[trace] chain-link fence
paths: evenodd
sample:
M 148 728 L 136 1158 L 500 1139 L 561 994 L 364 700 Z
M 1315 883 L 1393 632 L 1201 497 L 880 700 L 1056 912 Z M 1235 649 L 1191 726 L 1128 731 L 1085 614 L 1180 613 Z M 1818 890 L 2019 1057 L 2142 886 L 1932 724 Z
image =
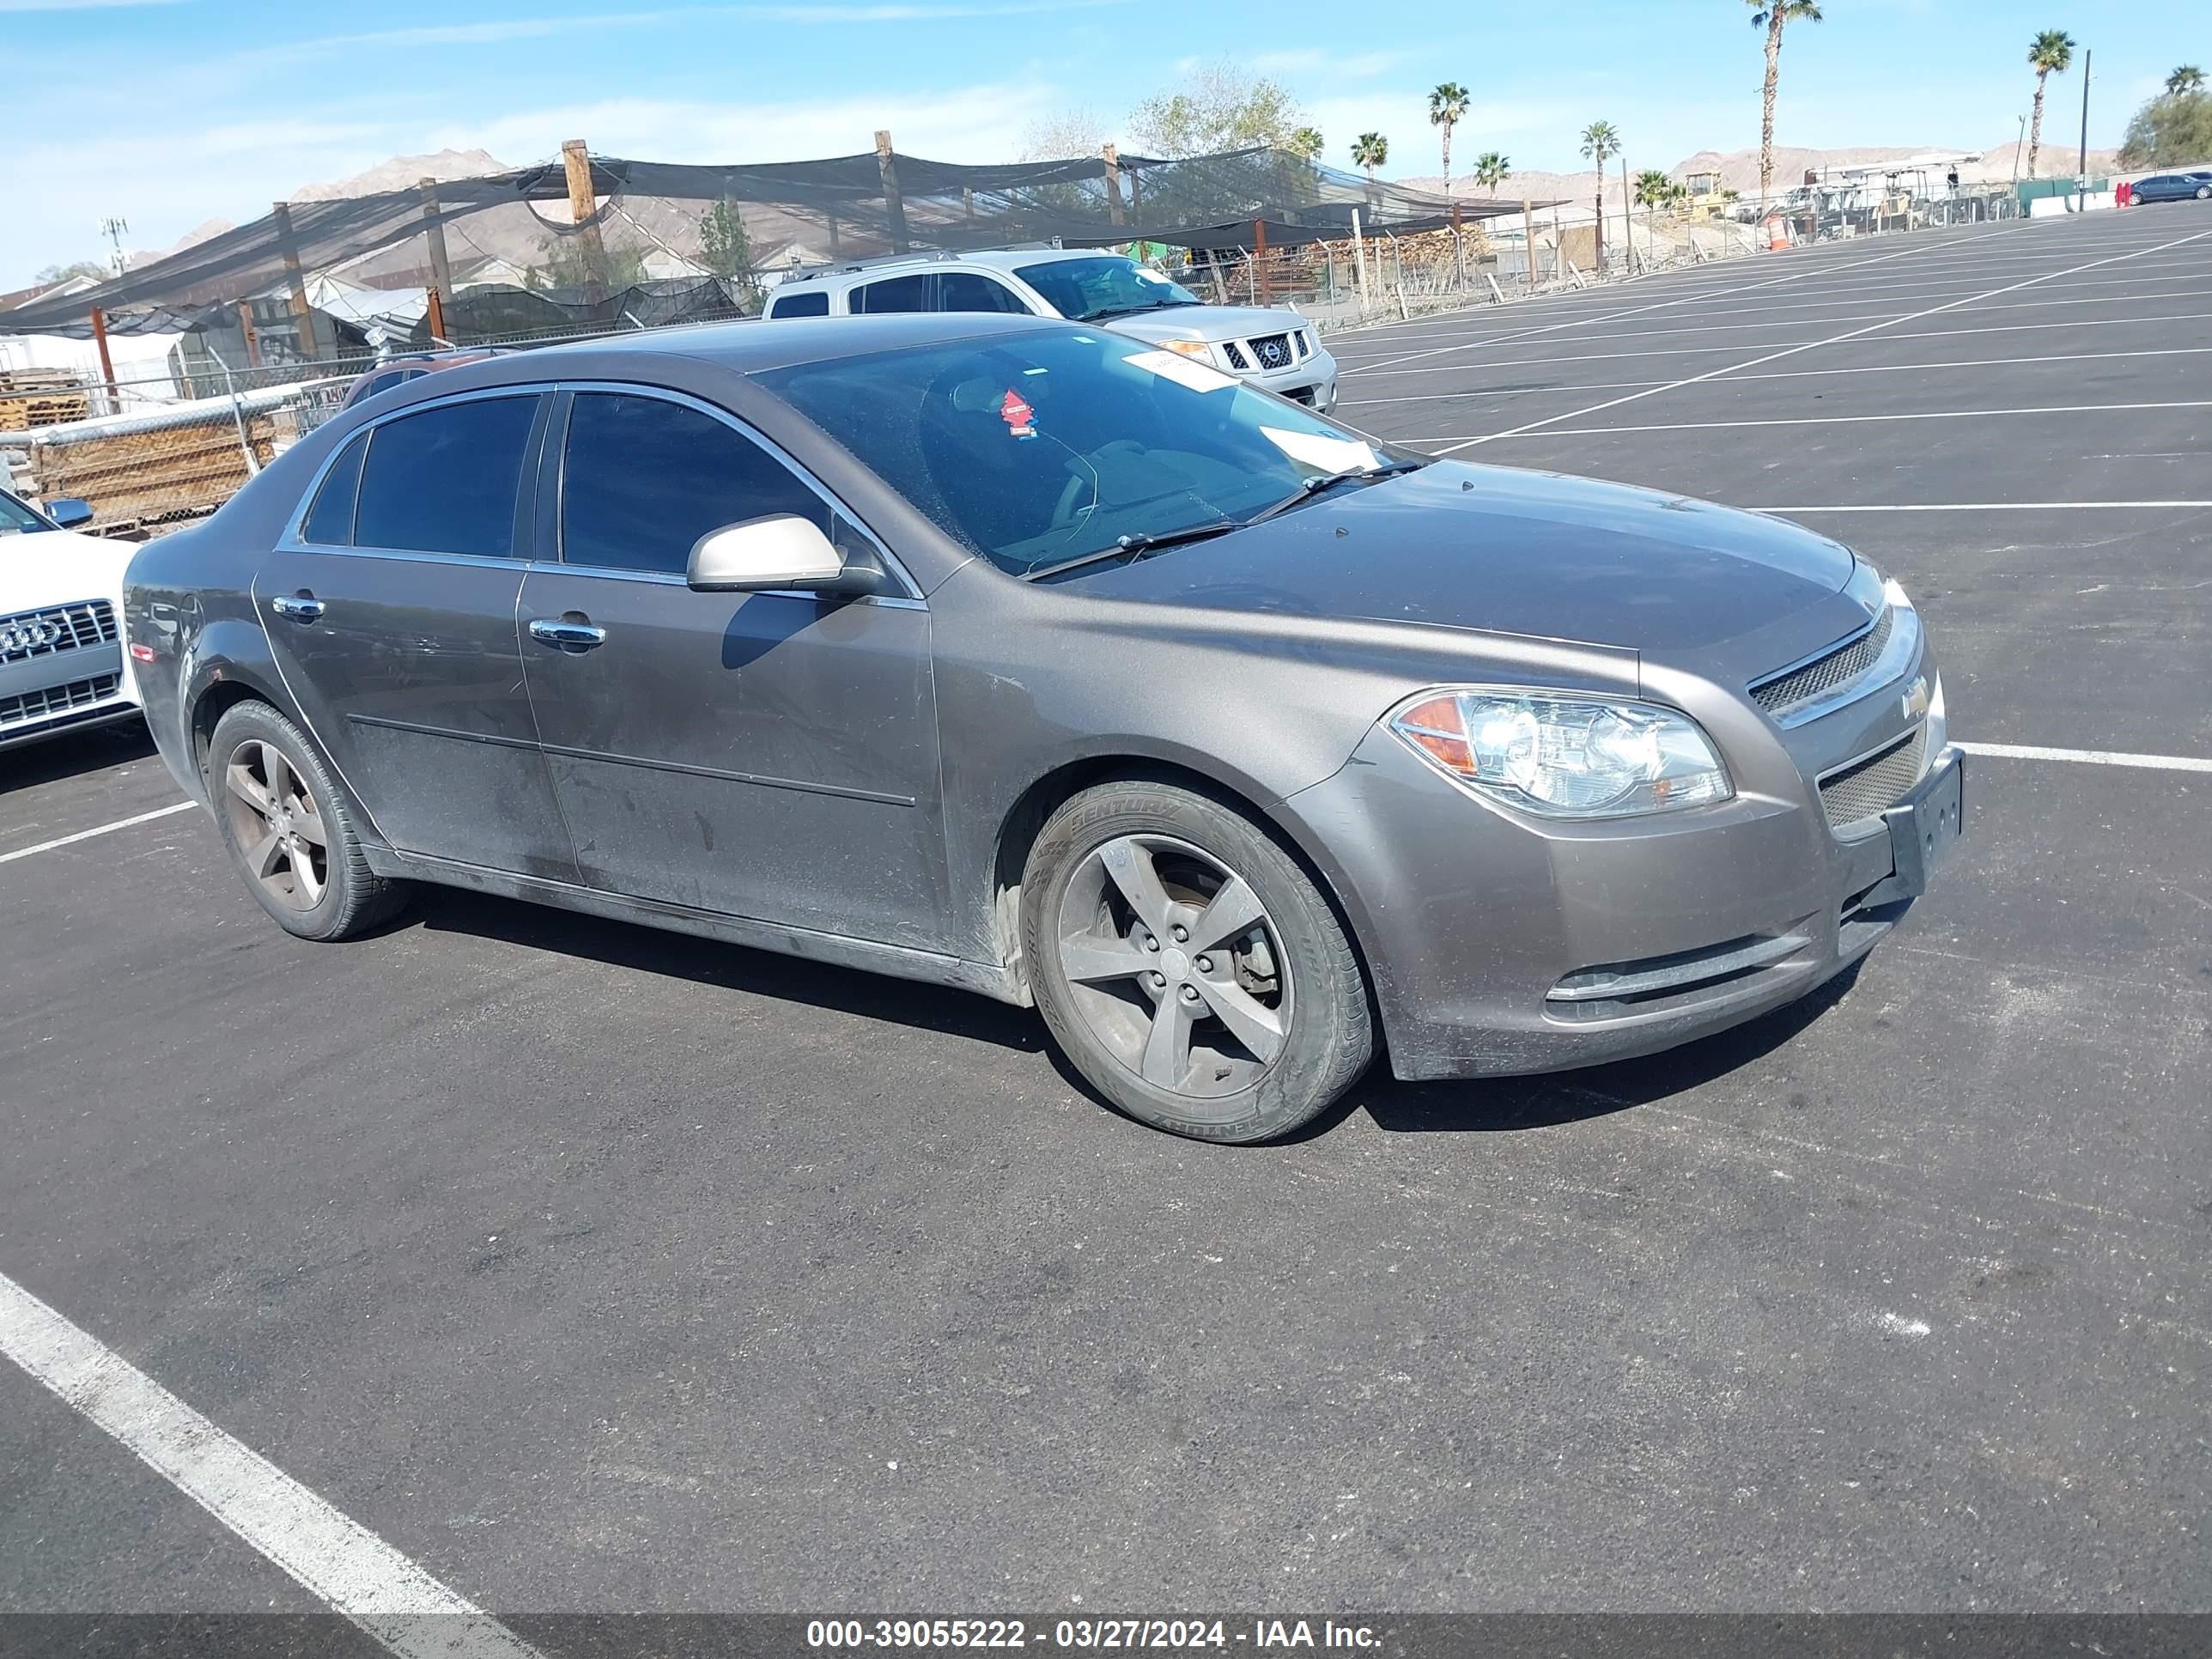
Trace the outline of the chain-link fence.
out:
M 652 279 L 602 296 L 490 292 L 445 313 L 443 331 L 400 325 L 342 333 L 339 349 L 301 354 L 283 296 L 216 310 L 177 337 L 158 369 L 109 380 L 35 370 L 0 373 L 0 481 L 35 501 L 78 497 L 92 504 L 95 532 L 135 538 L 160 533 L 210 514 L 276 453 L 337 412 L 357 382 L 397 354 L 428 348 L 526 349 L 558 341 L 743 317 L 758 310 L 758 289 L 716 278 Z M 1170 246 L 1139 240 L 1126 245 L 1208 301 L 1294 309 L 1324 331 L 1492 304 L 1817 241 L 1889 234 L 2019 216 L 2019 199 L 2005 194 L 1891 202 L 1829 211 L 1812 205 L 1750 222 L 1674 208 L 1610 210 L 1601 222 L 1589 209 L 1485 206 L 1462 222 L 1370 228 L 1348 212 L 1344 236 L 1285 225 L 1264 221 L 1216 227 L 1212 246 Z

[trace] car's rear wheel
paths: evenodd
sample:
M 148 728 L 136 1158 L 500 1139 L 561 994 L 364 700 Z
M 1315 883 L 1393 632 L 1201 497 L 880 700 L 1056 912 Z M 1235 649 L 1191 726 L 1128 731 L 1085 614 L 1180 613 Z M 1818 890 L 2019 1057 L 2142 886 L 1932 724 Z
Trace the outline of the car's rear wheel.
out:
M 1273 1139 L 1305 1124 L 1339 1098 L 1369 1063 L 1372 1040 L 1364 977 L 1337 916 L 1298 864 L 1249 819 L 1204 795 L 1165 783 L 1119 781 L 1073 796 L 1046 823 L 1030 853 L 1024 883 L 1024 951 L 1034 993 L 1048 1024 L 1070 1063 L 1112 1103 L 1138 1120 L 1181 1135 L 1237 1144 Z
M 348 805 L 316 749 L 297 726 L 265 702 L 245 702 L 227 711 L 215 727 L 209 754 L 209 780 L 223 839 L 248 890 L 280 927 L 301 938 L 331 941 L 358 934 L 389 918 L 406 902 L 404 885 L 376 877 L 368 868 Z

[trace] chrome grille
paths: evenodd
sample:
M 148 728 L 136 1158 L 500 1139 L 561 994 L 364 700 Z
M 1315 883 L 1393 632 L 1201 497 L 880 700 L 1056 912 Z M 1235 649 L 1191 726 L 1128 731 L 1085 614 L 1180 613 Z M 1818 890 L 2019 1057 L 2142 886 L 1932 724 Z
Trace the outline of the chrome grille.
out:
M 1885 749 L 1827 775 L 1820 781 L 1819 789 L 1824 812 L 1832 829 L 1839 830 L 1875 817 L 1899 801 L 1920 779 L 1925 754 L 1927 730 L 1923 723 Z
M 109 674 L 17 695 L 0 697 L 0 729 L 37 720 L 47 720 L 88 707 L 116 694 L 120 686 L 120 676 Z
M 15 663 L 93 645 L 113 642 L 118 635 L 112 605 L 106 600 L 92 600 L 0 616 L 0 663 Z
M 1261 369 L 1271 370 L 1289 367 L 1295 361 L 1286 333 L 1252 338 L 1248 343 L 1251 355 Z
M 1896 609 L 1886 605 L 1880 617 L 1865 632 L 1810 662 L 1753 687 L 1750 696 L 1767 712 L 1778 717 L 1848 684 L 1867 673 L 1880 659 L 1895 626 Z

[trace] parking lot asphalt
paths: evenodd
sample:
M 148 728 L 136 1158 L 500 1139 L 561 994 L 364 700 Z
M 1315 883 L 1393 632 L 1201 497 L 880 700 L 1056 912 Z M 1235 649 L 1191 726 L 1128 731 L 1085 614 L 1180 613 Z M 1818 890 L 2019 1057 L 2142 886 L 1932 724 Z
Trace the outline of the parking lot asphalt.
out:
M 493 1611 L 1252 1608 L 2208 1609 L 2212 1302 L 2212 210 L 2191 204 L 1814 248 L 1335 337 L 1350 422 L 1457 459 L 1577 471 L 1779 510 L 1857 546 L 1915 593 L 1942 653 L 1954 737 L 2077 755 L 1972 759 L 1970 838 L 1933 893 L 1847 986 L 1677 1054 L 1547 1079 L 1413 1087 L 1371 1075 L 1326 1131 L 1279 1147 L 1227 1151 L 1151 1134 L 1096 1106 L 1047 1052 L 1035 1018 L 973 998 L 463 894 L 432 892 L 380 937 L 336 948 L 294 941 L 264 921 L 195 811 L 49 846 L 176 799 L 143 737 L 115 732 L 0 756 L 1 1055 L 0 1271 L 460 1595 Z M 0 1611 L 304 1609 L 314 1598 L 76 1411 L 0 1364 Z

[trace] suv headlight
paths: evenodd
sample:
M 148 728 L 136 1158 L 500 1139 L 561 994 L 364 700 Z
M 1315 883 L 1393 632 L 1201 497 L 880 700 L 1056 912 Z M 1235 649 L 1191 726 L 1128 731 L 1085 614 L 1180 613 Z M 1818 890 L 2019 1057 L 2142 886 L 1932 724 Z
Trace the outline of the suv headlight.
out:
M 1606 818 L 1652 813 L 1727 800 L 1734 793 L 1725 767 L 1710 739 L 1687 715 L 1652 704 L 1488 687 L 1426 691 L 1398 708 L 1388 721 L 1393 732 L 1445 775 L 1514 808 L 1554 818 Z
M 1212 346 L 1201 341 L 1171 338 L 1157 342 L 1158 347 L 1181 356 L 1211 363 L 1215 361 Z

